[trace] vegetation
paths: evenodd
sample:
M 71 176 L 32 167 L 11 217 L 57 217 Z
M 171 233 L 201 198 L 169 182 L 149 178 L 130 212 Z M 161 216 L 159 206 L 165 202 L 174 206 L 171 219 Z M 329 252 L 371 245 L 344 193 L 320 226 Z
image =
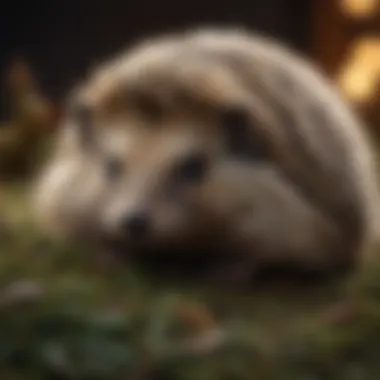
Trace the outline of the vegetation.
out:
M 20 203 L 8 216 L 17 228 L 7 230 L 3 227 L 0 249 L 0 378 L 9 379 L 201 379 L 377 379 L 380 372 L 380 268 L 372 267 L 361 278 L 305 291 L 285 288 L 280 291 L 257 291 L 247 294 L 238 294 L 200 286 L 172 285 L 143 275 L 130 267 L 104 265 L 93 252 L 65 247 L 56 247 L 32 233 L 32 229 L 25 219 L 20 219 L 19 210 L 26 209 Z M 17 203 L 17 189 L 11 188 L 5 202 L 9 205 Z

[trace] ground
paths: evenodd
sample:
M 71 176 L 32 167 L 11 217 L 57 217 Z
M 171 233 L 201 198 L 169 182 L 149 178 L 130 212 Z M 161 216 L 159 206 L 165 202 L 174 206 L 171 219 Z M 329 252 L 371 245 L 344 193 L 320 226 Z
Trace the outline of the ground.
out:
M 1 230 L 0 253 L 0 343 L 1 379 L 178 379 L 182 380 L 257 379 L 290 379 L 294 380 L 329 379 L 365 380 L 378 379 L 380 374 L 380 267 L 374 266 L 361 276 L 314 289 L 277 288 L 246 292 L 226 291 L 200 285 L 170 284 L 143 275 L 126 266 L 108 267 L 94 258 L 92 252 L 64 247 L 54 247 L 34 233 L 28 217 L 24 185 L 3 184 L 1 200 L 8 224 Z

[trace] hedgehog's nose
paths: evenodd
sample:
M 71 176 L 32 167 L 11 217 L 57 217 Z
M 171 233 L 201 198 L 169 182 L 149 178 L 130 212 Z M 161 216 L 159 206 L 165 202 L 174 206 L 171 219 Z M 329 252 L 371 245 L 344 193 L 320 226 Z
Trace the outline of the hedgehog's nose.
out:
M 125 232 L 129 234 L 132 238 L 136 238 L 144 236 L 149 233 L 150 227 L 150 219 L 147 213 L 140 212 L 135 214 L 124 216 L 122 223 L 122 227 Z

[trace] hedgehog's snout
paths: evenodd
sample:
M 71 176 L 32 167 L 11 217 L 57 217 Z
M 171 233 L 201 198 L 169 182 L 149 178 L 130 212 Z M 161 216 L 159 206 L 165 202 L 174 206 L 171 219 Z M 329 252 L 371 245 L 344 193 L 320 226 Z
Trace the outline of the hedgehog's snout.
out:
M 129 238 L 134 239 L 138 239 L 143 238 L 149 236 L 151 229 L 151 218 L 148 212 L 144 211 L 134 211 L 136 212 L 124 214 L 120 221 L 120 228 Z

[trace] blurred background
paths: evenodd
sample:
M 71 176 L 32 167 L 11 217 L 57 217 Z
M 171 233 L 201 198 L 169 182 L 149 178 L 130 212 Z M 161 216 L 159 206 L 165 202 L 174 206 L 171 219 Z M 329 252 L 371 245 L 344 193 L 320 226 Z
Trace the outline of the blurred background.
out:
M 243 25 L 278 38 L 312 58 L 334 79 L 349 98 L 363 106 L 372 103 L 372 112 L 376 113 L 379 103 L 378 91 L 380 59 L 379 24 L 379 4 L 377 0 L 239 0 L 228 2 L 195 0 L 187 2 L 141 0 L 137 3 L 119 0 L 93 0 L 48 2 L 40 0 L 20 5 L 16 2 L 8 2 L 0 15 L 0 70 L 3 80 L 11 63 L 15 60 L 24 60 L 30 65 L 44 92 L 52 99 L 59 102 L 64 94 L 92 65 L 141 38 L 154 34 L 202 24 L 229 25 Z M 3 119 L 9 111 L 3 101 L 1 112 Z
M 32 233 L 25 196 L 25 179 L 42 157 L 49 139 L 53 134 L 62 111 L 62 102 L 68 90 L 93 66 L 144 37 L 200 25 L 241 25 L 274 37 L 307 56 L 327 74 L 341 93 L 364 120 L 376 139 L 380 138 L 380 0 L 237 0 L 224 2 L 220 0 L 160 1 L 93 0 L 61 1 L 36 0 L 27 2 L 3 1 L 0 17 L 0 251 L 0 379 L 42 379 L 225 380 L 229 379 L 318 380 L 338 379 L 359 380 L 378 380 L 380 375 L 380 268 L 374 266 L 373 271 L 353 283 L 321 289 L 312 294 L 298 295 L 284 286 L 279 298 L 259 293 L 240 296 L 212 290 L 163 285 L 153 279 L 141 278 L 121 267 L 110 266 L 92 253 L 81 253 L 69 247 L 52 247 Z M 222 352 L 213 349 L 222 345 Z

